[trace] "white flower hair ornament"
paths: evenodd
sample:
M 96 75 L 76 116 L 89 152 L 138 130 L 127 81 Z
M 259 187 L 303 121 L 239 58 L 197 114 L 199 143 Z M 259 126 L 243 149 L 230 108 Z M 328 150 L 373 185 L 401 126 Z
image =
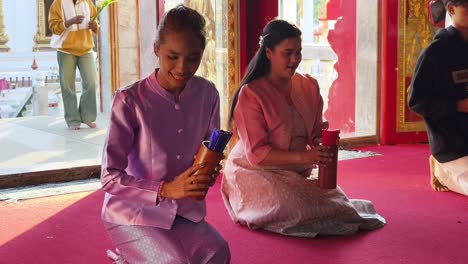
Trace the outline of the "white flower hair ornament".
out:
M 261 46 L 265 44 L 264 41 L 265 43 L 265 37 L 266 39 L 269 35 L 270 34 L 265 34 L 267 35 L 261 36 L 259 38 L 259 45 Z

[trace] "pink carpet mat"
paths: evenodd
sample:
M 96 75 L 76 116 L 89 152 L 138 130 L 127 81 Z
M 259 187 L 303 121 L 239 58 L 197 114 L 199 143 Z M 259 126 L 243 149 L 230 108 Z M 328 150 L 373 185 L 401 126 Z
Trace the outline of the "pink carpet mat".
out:
M 383 154 L 379 156 L 341 161 L 338 166 L 338 183 L 349 197 L 372 200 L 377 210 L 388 222 L 384 228 L 370 232 L 363 232 L 350 236 L 319 237 L 314 239 L 307 239 L 282 236 L 262 231 L 253 231 L 233 223 L 227 214 L 219 192 L 218 182 L 207 196 L 208 208 L 208 220 L 224 237 L 230 244 L 233 264 L 254 263 L 267 263 L 374 264 L 426 264 L 437 263 L 464 264 L 468 263 L 468 197 L 452 193 L 437 193 L 430 188 L 428 162 L 429 150 L 427 145 L 398 145 L 360 148 Z M 64 195 L 22 201 L 16 204 L 0 203 L 0 264 L 35 263 L 110 263 L 105 257 L 105 250 L 112 247 L 100 221 L 100 213 L 103 195 L 101 191 L 96 192 Z

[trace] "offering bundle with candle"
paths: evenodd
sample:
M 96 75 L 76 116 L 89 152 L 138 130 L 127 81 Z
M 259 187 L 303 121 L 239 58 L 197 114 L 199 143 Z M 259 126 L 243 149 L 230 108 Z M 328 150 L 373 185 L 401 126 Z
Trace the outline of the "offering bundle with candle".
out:
M 212 133 L 210 141 L 204 141 L 201 146 L 195 158 L 194 165 L 205 165 L 197 171 L 192 175 L 212 175 L 215 177 L 216 170 L 219 165 L 221 161 L 224 157 L 223 152 L 229 141 L 232 136 L 232 132 L 221 130 L 215 129 Z M 194 199 L 202 200 L 205 197 L 195 196 Z

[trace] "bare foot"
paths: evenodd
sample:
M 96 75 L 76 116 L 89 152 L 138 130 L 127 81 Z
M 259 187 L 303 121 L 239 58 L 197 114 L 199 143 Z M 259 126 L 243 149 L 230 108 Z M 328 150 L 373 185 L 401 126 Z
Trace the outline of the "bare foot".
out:
M 80 125 L 73 125 L 68 127 L 70 128 L 68 129 L 73 130 L 79 130 L 80 129 Z
M 445 192 L 449 191 L 448 187 L 447 187 L 441 183 L 440 182 L 435 175 L 434 171 L 435 165 L 435 159 L 432 155 L 430 158 L 430 177 L 431 175 L 430 183 L 432 188 L 436 191 L 441 192 Z
M 436 177 L 432 175 L 431 176 L 431 186 L 435 191 L 442 192 L 447 192 L 449 191 L 448 187 L 447 187 L 440 183 Z
M 94 122 L 86 122 L 85 124 L 90 128 L 96 128 L 96 123 Z

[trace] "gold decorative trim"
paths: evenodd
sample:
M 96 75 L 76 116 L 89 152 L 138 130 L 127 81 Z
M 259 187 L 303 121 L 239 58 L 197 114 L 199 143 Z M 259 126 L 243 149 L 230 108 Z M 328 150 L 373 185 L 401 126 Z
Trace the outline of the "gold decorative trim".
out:
M 228 111 L 224 113 L 228 113 L 230 105 L 232 101 L 233 94 L 236 89 L 240 79 L 239 52 L 239 0 L 228 0 L 228 61 L 229 65 L 228 98 L 226 106 Z M 227 130 L 227 123 L 223 127 Z M 227 115 L 225 118 L 227 122 Z
M 46 1 L 50 1 L 50 5 L 51 4 L 51 0 L 36 0 L 37 6 L 37 31 L 33 39 L 34 41 L 33 51 L 51 50 L 50 44 L 51 36 L 47 36 L 47 29 L 48 25 L 47 16 L 46 12 L 48 12 L 48 10 L 46 10 Z
M 110 30 L 109 34 L 110 48 L 110 71 L 111 95 L 120 87 L 120 69 L 119 64 L 120 66 L 119 57 L 119 34 L 118 11 L 118 4 L 113 4 L 108 7 L 109 17 L 109 24 Z
M 5 31 L 3 12 L 3 0 L 0 0 L 0 52 L 7 52 L 11 49 L 5 44 L 9 41 L 9 38 Z
M 430 24 L 428 18 L 428 12 L 426 7 L 429 0 L 419 1 L 421 0 L 407 0 L 403 1 L 398 1 L 399 8 L 398 19 L 398 51 L 397 86 L 397 124 L 396 128 L 397 132 L 407 132 L 426 131 L 424 121 L 407 121 L 405 113 L 407 109 L 407 97 L 409 89 L 407 85 L 407 78 L 411 77 L 417 59 L 421 51 L 431 40 L 435 30 Z

